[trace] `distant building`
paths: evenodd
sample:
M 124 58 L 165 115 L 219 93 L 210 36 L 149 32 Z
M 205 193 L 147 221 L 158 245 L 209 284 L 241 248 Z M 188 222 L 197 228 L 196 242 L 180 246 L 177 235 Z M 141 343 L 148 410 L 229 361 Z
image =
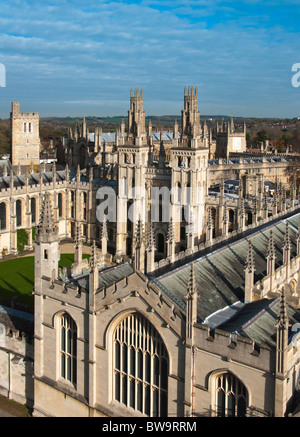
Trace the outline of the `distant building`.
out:
M 39 165 L 40 142 L 39 131 L 39 113 L 20 113 L 20 103 L 16 102 L 12 102 L 12 110 L 10 118 L 11 126 L 11 153 L 12 165 Z

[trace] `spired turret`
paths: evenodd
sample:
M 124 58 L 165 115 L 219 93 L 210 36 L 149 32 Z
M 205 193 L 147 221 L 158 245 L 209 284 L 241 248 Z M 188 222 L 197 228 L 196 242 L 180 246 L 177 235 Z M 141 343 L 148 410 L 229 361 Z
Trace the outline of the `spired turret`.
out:
M 182 113 L 181 120 L 181 143 L 185 146 L 196 147 L 200 145 L 201 135 L 200 110 L 198 110 L 198 91 L 197 87 L 193 88 L 194 87 L 184 88 L 184 109 L 180 112 Z
M 128 111 L 128 142 L 137 145 L 141 145 L 146 138 L 145 115 L 145 111 L 143 108 L 143 89 L 141 89 L 140 94 L 138 89 L 135 89 L 135 93 L 131 88 L 130 97 L 130 108 Z
M 40 220 L 35 232 L 35 289 L 39 289 L 41 285 L 41 279 L 43 276 L 50 277 L 52 281 L 58 277 L 58 265 L 60 258 L 60 250 L 58 229 L 54 221 L 52 203 L 49 193 L 46 192 L 44 196 L 41 208 Z

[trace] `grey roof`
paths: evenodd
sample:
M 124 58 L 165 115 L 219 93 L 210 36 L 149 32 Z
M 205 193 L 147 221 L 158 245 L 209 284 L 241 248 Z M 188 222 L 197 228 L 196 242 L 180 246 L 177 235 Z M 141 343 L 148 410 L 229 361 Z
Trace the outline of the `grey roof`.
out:
M 28 182 L 29 186 L 38 185 L 40 181 L 40 173 L 33 173 L 28 175 Z M 25 186 L 25 175 L 18 175 L 14 174 L 14 187 L 21 187 Z M 10 176 L 2 177 L 0 175 L 0 190 L 4 188 L 7 189 L 10 185 Z M 43 172 L 42 183 L 52 183 L 53 179 L 53 175 L 52 171 L 48 172 Z M 64 181 L 66 178 L 66 170 L 60 170 L 56 172 L 56 182 Z M 69 169 L 69 180 L 76 180 L 77 175 L 76 171 Z M 90 180 L 86 174 L 81 174 L 80 177 L 81 182 L 87 182 Z M 118 182 L 114 180 L 106 181 L 106 185 L 111 186 L 116 186 Z M 93 181 L 94 184 L 103 184 L 103 180 L 94 178 Z
M 237 334 L 251 339 L 259 344 L 263 343 L 272 348 L 276 348 L 276 322 L 279 311 L 280 298 L 269 300 L 265 299 L 247 304 L 231 319 L 218 326 L 218 329 L 224 330 L 229 332 L 233 332 Z M 300 322 L 300 311 L 288 306 L 287 311 L 290 325 L 289 332 L 290 342 L 293 336 L 293 325 Z
M 230 164 L 237 164 L 241 162 L 246 163 L 258 163 L 263 162 L 263 158 L 265 161 L 270 163 L 279 162 L 283 159 L 284 163 L 291 159 L 287 157 L 283 158 L 279 156 L 279 157 L 274 156 L 270 157 L 266 156 L 254 157 L 245 156 L 242 154 L 238 154 L 238 153 L 234 155 L 239 155 L 239 157 L 231 157 L 228 159 L 216 159 L 209 160 L 208 163 L 209 165 Z
M 276 261 L 276 268 L 282 264 L 282 250 L 285 232 L 285 224 L 286 220 L 281 220 L 274 224 L 265 227 L 242 239 L 232 243 L 194 260 L 194 268 L 198 293 L 198 321 L 203 322 L 211 315 L 226 309 L 228 317 L 230 317 L 229 307 L 240 302 L 244 302 L 244 289 L 245 265 L 248 247 L 248 240 L 251 240 L 253 246 L 255 269 L 254 282 L 258 281 L 266 275 L 266 257 L 270 232 L 272 230 L 275 247 Z M 190 269 L 190 264 L 186 264 L 181 267 L 161 275 L 154 279 L 157 286 L 179 305 L 185 309 L 185 298 L 186 290 Z M 300 221 L 300 214 L 297 214 L 288 219 L 291 244 L 291 256 L 296 256 L 296 230 Z
M 16 331 L 24 332 L 26 334 L 31 337 L 33 336 L 33 322 L 34 318 L 33 314 L 23 312 L 15 309 L 0 305 L 0 324 L 4 325 L 9 329 Z
M 28 183 L 30 186 L 34 185 L 38 185 L 40 180 L 39 181 L 40 174 L 38 173 L 32 173 L 28 174 Z M 25 185 L 25 175 L 23 174 L 20 175 L 14 174 L 14 187 L 21 187 Z M 4 177 L 0 177 L 0 189 L 4 188 L 8 188 L 10 185 L 10 177 L 9 175 Z M 52 171 L 50 172 L 43 172 L 43 183 L 48 183 L 52 182 L 53 178 L 53 174 Z M 65 180 L 66 172 L 65 170 L 58 170 L 60 171 L 56 171 L 56 181 L 59 182 Z
M 125 263 L 112 267 L 104 268 L 99 271 L 99 288 L 108 287 L 123 278 L 131 275 L 134 271 L 133 267 L 129 263 Z M 72 278 L 70 282 L 73 284 L 83 288 L 89 291 L 89 277 L 88 273 L 78 278 Z

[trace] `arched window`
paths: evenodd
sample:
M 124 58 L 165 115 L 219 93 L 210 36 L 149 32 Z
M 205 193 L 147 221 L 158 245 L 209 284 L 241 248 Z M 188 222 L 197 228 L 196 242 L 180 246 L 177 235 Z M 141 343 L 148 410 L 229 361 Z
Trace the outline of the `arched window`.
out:
M 86 220 L 87 218 L 87 194 L 85 191 L 83 194 L 83 219 Z
M 163 222 L 163 207 L 162 200 L 160 200 L 159 203 L 159 222 Z
M 6 229 L 6 204 L 3 202 L 1 202 L 0 205 L 0 229 L 2 230 Z
M 71 191 L 70 194 L 70 214 L 71 218 L 75 218 L 75 195 L 73 191 Z
M 35 199 L 34 197 L 30 199 L 31 213 L 31 220 L 32 224 L 35 224 L 36 222 L 36 197 Z
M 167 352 L 162 339 L 157 331 L 151 323 L 141 315 L 137 314 L 131 314 L 118 325 L 114 333 L 114 399 L 126 406 L 152 417 L 167 417 L 168 370 L 168 359 Z
M 247 408 L 247 398 L 248 400 L 247 390 L 243 383 L 237 378 L 233 375 L 229 373 L 224 373 L 216 377 L 216 412 L 218 417 L 245 417 Z
M 160 253 L 164 254 L 165 252 L 165 238 L 163 234 L 162 233 L 158 233 L 157 236 L 157 251 Z
M 62 193 L 58 193 L 58 214 L 60 219 L 63 215 L 63 206 L 62 197 Z
M 65 313 L 60 318 L 60 376 L 74 384 L 76 384 L 77 378 L 77 329 L 76 325 L 74 321 L 69 315 Z
M 251 225 L 253 221 L 253 217 L 251 212 L 248 212 L 247 217 L 247 224 L 250 225 Z
M 213 238 L 217 237 L 216 236 L 216 208 L 212 207 L 211 210 L 212 223 L 213 227 Z
M 22 226 L 22 204 L 21 200 L 17 200 L 16 203 L 16 225 L 17 227 Z

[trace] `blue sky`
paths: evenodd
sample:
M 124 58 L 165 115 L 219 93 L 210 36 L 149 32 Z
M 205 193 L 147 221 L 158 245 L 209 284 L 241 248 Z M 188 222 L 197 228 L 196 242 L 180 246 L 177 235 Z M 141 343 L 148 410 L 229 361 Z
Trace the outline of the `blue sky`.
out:
M 146 115 L 180 114 L 183 104 L 183 86 L 198 86 L 198 105 L 202 114 L 265 117 L 291 117 L 300 116 L 300 88 L 294 88 L 291 83 L 293 64 L 300 62 L 300 0 L 272 1 L 242 0 L 238 1 L 180 0 L 74 1 L 64 0 L 41 1 L 13 0 L 0 0 L 0 63 L 6 68 L 6 87 L 0 87 L 0 117 L 9 118 L 11 101 L 20 101 L 22 111 L 37 111 L 42 116 L 84 116 L 126 115 L 129 107 L 130 88 L 143 88 Z

